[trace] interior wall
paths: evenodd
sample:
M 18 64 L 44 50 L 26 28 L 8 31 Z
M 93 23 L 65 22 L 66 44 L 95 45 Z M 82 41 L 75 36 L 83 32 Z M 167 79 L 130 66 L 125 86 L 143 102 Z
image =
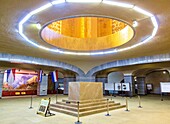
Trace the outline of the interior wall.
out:
M 0 72 L 0 99 L 2 96 L 2 90 L 3 82 L 3 78 L 4 74 Z
M 137 94 L 144 95 L 146 94 L 146 88 L 145 77 L 137 77 L 137 83 L 136 81 L 137 85 Z
M 70 82 L 75 82 L 76 80 L 76 76 L 71 74 L 64 74 L 64 94 L 68 94 L 69 81 Z
M 55 85 L 52 81 L 51 75 L 48 75 L 48 94 L 53 93 L 55 93 Z
M 104 91 L 105 87 L 105 83 L 107 83 L 107 74 L 103 73 L 105 74 L 102 73 L 101 74 L 97 74 L 95 80 L 95 82 L 102 82 L 103 84 L 103 94 L 105 94 L 105 89 Z
M 55 84 L 55 86 L 53 82 L 52 84 L 51 77 L 50 75 L 49 77 L 48 83 L 50 84 L 48 88 L 50 90 L 56 90 L 54 91 L 58 90 L 59 86 L 60 88 L 64 88 L 64 91 L 61 92 L 64 94 L 68 94 L 69 81 L 70 82 L 75 82 L 76 81 L 76 77 L 75 74 L 68 72 L 63 72 L 65 73 L 59 72 L 58 73 L 58 80 Z M 48 92 L 51 93 L 53 92 Z M 59 94 L 59 91 L 58 92 Z
M 42 96 L 46 96 L 47 95 L 48 85 L 48 76 L 46 75 L 42 75 L 42 80 L 39 84 L 38 82 L 37 91 L 37 95 Z
M 112 72 L 108 74 L 108 83 L 120 83 L 124 78 L 124 77 L 123 73 L 119 72 Z
M 170 82 L 170 76 L 168 72 L 166 70 L 166 73 L 163 73 L 163 71 L 155 71 L 146 75 L 146 84 L 151 83 L 149 84 L 153 84 L 153 90 L 150 92 L 156 94 L 160 94 L 161 93 L 160 88 L 160 82 Z
M 52 80 L 51 75 L 48 75 L 48 93 L 50 94 L 51 93 L 55 93 L 58 89 L 59 85 L 60 87 L 64 87 L 64 75 L 60 72 L 58 70 L 58 79 L 56 83 L 53 83 Z
M 64 75 L 60 72 L 58 72 L 58 78 L 64 78 Z
M 64 75 L 60 72 L 58 72 L 58 80 L 55 85 L 55 89 L 57 90 L 59 86 L 62 87 L 64 87 Z
M 107 83 L 107 74 L 103 73 L 98 74 L 96 75 L 95 80 L 96 82 L 100 82 Z

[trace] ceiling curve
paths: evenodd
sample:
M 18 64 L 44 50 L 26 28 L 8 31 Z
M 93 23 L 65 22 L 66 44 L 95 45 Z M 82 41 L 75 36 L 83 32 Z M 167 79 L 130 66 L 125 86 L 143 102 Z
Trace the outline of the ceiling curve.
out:
M 122 3 L 123 2 L 115 2 L 117 3 L 110 1 L 99 1 L 94 3 L 104 5 L 106 4 L 111 5 L 111 8 L 116 7 L 114 6 L 118 7 L 117 10 L 121 9 L 122 8 L 126 9 L 126 11 L 124 11 L 125 15 L 128 13 L 126 12 L 132 9 L 134 14 L 136 11 L 138 14 L 139 15 L 144 16 L 150 20 L 152 27 L 151 31 L 143 40 L 139 40 L 138 38 L 138 43 L 136 42 L 133 44 L 127 47 L 123 48 L 116 48 L 109 50 L 101 50 L 101 48 L 100 47 L 100 51 L 94 52 L 80 52 L 74 51 L 76 52 L 71 51 L 67 51 L 55 48 L 50 48 L 41 44 L 40 42 L 38 43 L 34 42 L 35 40 L 36 39 L 31 39 L 31 37 L 26 35 L 25 32 L 27 32 L 25 28 L 24 24 L 32 19 L 32 16 L 36 16 L 37 15 L 41 12 L 46 10 L 52 7 L 53 6 L 57 7 L 61 4 L 67 5 L 68 4 L 72 5 L 70 6 L 74 6 L 72 3 L 72 1 L 59 0 L 51 2 L 50 2 L 30 12 L 20 21 L 18 25 L 19 29 L 19 34 L 29 43 L 36 47 L 50 52 L 54 52 L 63 54 L 80 55 L 101 55 L 115 53 L 125 51 L 131 49 L 132 49 L 148 42 L 156 35 L 158 29 L 158 25 L 155 16 L 151 13 L 135 5 Z M 51 17 L 54 19 L 50 20 L 52 18 L 48 18 L 48 23 L 55 19 L 54 16 Z M 126 21 L 124 19 L 116 17 L 118 21 L 119 20 L 123 20 Z M 63 19 L 64 17 L 62 13 L 61 13 L 57 13 L 57 14 L 62 16 Z M 81 51 L 86 50 L 93 50 L 94 48 L 94 47 L 91 49 L 84 49 Z M 131 19 L 132 23 L 137 19 Z M 105 42 L 109 42 L 109 40 L 107 39 L 105 40 L 104 38 Z M 52 15 L 54 15 L 51 11 L 49 13 Z M 87 2 L 87 5 L 91 5 L 91 4 Z M 25 25 L 29 28 L 31 26 L 27 25 Z M 77 16 L 78 15 L 73 15 L 73 17 Z M 109 17 L 113 16 L 111 15 L 107 16 Z M 122 38 L 120 38 L 120 41 L 122 41 Z M 44 32 L 47 34 L 48 34 L 48 32 Z M 76 47 L 79 47 L 79 45 L 77 46 L 76 44 Z M 111 39 L 113 42 L 114 40 L 113 38 L 113 40 Z M 86 4 L 85 0 L 83 3 L 85 2 Z M 79 13 L 78 17 L 80 15 Z M 148 26 L 150 25 L 148 24 L 147 24 Z M 32 31 L 31 31 L 32 33 L 34 32 Z M 146 27 L 145 28 L 148 30 Z M 125 33 L 128 34 L 130 33 Z M 142 37 L 137 37 L 140 38 Z M 64 39 L 63 42 L 65 41 Z M 91 2 L 93 2 L 92 0 Z M 95 15 L 94 13 L 93 15 Z M 66 16 L 65 18 L 67 18 Z M 96 44 L 98 44 L 97 42 Z M 92 46 L 94 46 L 93 44 Z M 52 35 L 53 37 L 53 34 Z

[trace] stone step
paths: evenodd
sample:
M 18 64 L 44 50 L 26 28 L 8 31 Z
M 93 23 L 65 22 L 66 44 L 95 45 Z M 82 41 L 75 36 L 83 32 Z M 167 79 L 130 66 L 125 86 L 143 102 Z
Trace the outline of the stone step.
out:
M 80 101 L 79 112 L 79 116 L 85 116 L 98 113 L 102 112 L 106 112 L 107 110 L 107 99 L 105 98 L 103 99 L 87 100 Z M 62 102 L 58 102 L 55 104 L 50 104 L 50 110 L 58 112 L 63 113 L 70 115 L 75 116 L 77 117 L 78 111 L 77 101 L 73 100 L 62 100 Z M 109 110 L 112 110 L 122 108 L 126 106 L 124 105 L 120 105 L 120 103 L 114 103 L 114 101 L 109 101 Z
M 106 101 L 96 101 L 98 102 L 93 102 L 81 104 L 80 105 L 81 109 L 83 107 L 94 106 L 98 105 L 105 104 L 108 102 Z M 55 104 L 65 105 L 66 106 L 77 107 L 77 104 L 72 103 L 58 102 Z M 109 101 L 109 103 L 114 103 L 114 101 Z
M 80 112 L 79 116 L 81 117 L 90 115 L 99 113 L 103 112 L 107 112 L 107 108 L 101 108 L 99 109 L 91 110 L 83 112 Z M 50 107 L 50 110 L 62 113 L 77 117 L 77 114 L 79 113 L 71 111 L 65 109 L 59 108 Z M 126 106 L 124 105 L 117 105 L 119 106 L 115 106 L 109 107 L 109 111 L 112 110 L 123 108 Z
M 60 104 L 50 104 L 50 107 L 57 108 L 64 109 L 72 111 L 77 112 L 77 105 L 76 107 L 68 106 Z
M 107 103 L 103 104 L 102 104 L 94 106 L 82 107 L 84 108 L 80 107 L 79 111 L 81 112 L 85 111 L 94 110 L 102 108 L 107 108 Z M 109 108 L 113 106 L 117 106 L 121 104 L 119 103 L 109 103 Z
M 84 104 L 80 104 L 80 107 L 84 107 L 93 106 L 104 104 L 108 103 L 106 102 L 108 101 L 96 101 L 98 102 L 93 102 Z M 111 103 L 114 103 L 114 101 L 109 101 L 109 105 Z
M 99 113 L 103 112 L 107 112 L 107 107 L 104 108 L 96 109 L 83 112 L 80 112 L 79 116 L 81 117 L 90 115 Z M 126 107 L 125 105 L 120 105 L 116 106 L 113 106 L 109 107 L 109 111 L 112 110 L 118 109 Z
M 50 104 L 50 107 L 57 108 L 65 109 L 68 110 L 76 112 L 78 111 L 77 106 L 69 106 L 61 104 Z M 106 102 L 103 104 L 96 105 L 94 106 L 95 105 L 91 106 L 83 107 L 80 106 L 79 112 L 80 111 L 81 112 L 90 110 L 102 108 L 107 107 L 107 103 Z M 113 106 L 120 105 L 120 103 L 109 103 L 109 107 Z
M 63 113 L 66 114 L 77 117 L 77 112 L 67 110 L 67 109 L 58 108 L 56 107 L 51 107 L 50 105 L 50 110 L 57 112 Z
M 56 104 L 65 105 L 66 106 L 77 107 L 77 104 L 71 103 L 60 102 L 56 102 Z
M 107 101 L 107 99 L 105 98 L 101 99 L 97 99 L 89 100 L 85 100 L 79 101 L 80 103 L 81 104 L 93 102 L 102 101 Z M 62 102 L 70 103 L 74 103 L 77 104 L 78 100 L 69 100 L 63 99 Z

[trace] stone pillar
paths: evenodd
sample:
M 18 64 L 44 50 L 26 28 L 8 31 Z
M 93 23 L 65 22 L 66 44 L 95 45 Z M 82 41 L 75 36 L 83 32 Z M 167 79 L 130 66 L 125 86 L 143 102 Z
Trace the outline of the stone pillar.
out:
M 64 77 L 64 94 L 68 94 L 69 81 L 70 82 L 75 82 L 76 81 L 75 77 L 73 77 L 69 76 L 71 77 Z
M 130 83 L 130 91 L 128 95 L 130 96 L 134 96 L 135 94 L 135 89 L 134 76 L 133 78 L 132 74 L 124 74 L 124 83 Z
M 42 78 L 42 82 L 38 83 L 37 90 L 37 95 L 42 96 L 47 95 L 48 83 L 48 75 L 43 75 Z
M 79 76 L 73 77 L 72 75 L 68 76 L 70 75 L 65 75 L 64 80 L 64 94 L 68 94 L 68 93 L 69 82 L 76 82 L 74 81 L 79 82 L 95 82 L 95 76 Z
M 107 79 L 108 81 L 107 74 L 106 76 L 100 77 L 96 77 L 95 82 L 102 82 L 103 84 L 103 94 L 107 94 L 105 92 L 105 83 L 108 83 Z
M 0 100 L 2 97 L 2 91 L 3 81 L 4 73 L 0 73 Z
M 169 73 L 170 76 L 170 69 L 167 69 L 167 70 Z
M 76 81 L 90 82 L 95 82 L 95 76 L 76 76 Z
M 137 77 L 137 84 L 138 94 L 141 95 L 146 95 L 146 88 L 145 77 Z

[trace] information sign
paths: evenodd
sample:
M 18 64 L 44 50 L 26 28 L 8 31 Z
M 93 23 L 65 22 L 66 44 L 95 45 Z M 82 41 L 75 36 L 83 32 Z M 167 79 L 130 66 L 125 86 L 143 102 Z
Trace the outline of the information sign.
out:
M 49 99 L 42 99 L 39 106 L 37 113 L 37 114 L 41 114 L 45 116 L 46 116 L 47 112 L 49 108 L 50 101 L 50 97 Z
M 170 82 L 160 82 L 161 92 L 170 92 Z

